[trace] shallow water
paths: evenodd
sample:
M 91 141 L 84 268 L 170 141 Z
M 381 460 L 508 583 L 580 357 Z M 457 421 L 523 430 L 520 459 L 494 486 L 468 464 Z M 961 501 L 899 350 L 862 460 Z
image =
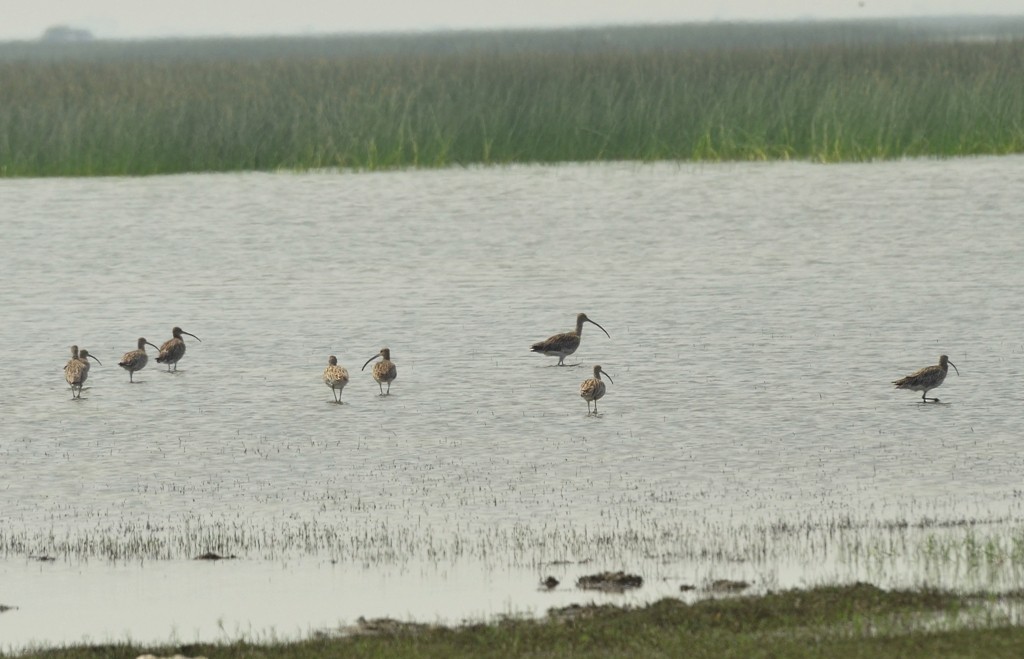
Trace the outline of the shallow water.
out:
M 590 599 L 567 586 L 582 574 L 608 568 L 644 572 L 646 597 L 709 577 L 749 578 L 768 588 L 868 576 L 892 585 L 936 578 L 956 587 L 994 579 L 947 568 L 937 578 L 915 562 L 868 569 L 835 546 L 836 527 L 884 544 L 902 524 L 926 526 L 909 544 L 927 542 L 928 527 L 960 539 L 979 521 L 982 534 L 1021 539 L 1022 334 L 1024 157 L 858 164 L 586 165 L 373 173 L 195 175 L 136 179 L 0 180 L 1 305 L 7 350 L 0 376 L 3 517 L 0 603 L 20 607 L 0 615 L 0 645 L 111 638 L 223 637 L 224 630 L 294 632 L 376 615 L 450 621 Z M 167 607 L 140 624 L 109 606 L 114 622 L 56 631 L 47 607 L 87 608 L 88 594 L 110 582 L 128 611 L 144 597 L 162 598 Z M 116 363 L 140 335 L 159 345 L 176 324 L 197 335 L 174 375 L 152 360 L 133 385 Z M 919 393 L 892 390 L 891 380 L 936 361 L 944 353 L 960 368 L 935 392 L 943 404 L 922 405 Z M 529 351 L 530 344 L 573 325 L 583 310 L 612 335 L 587 324 L 571 368 Z M 60 371 L 74 342 L 97 356 L 81 401 L 73 401 Z M 318 584 L 292 618 L 257 596 L 259 585 Z M 382 346 L 390 346 L 399 373 L 389 398 L 358 368 Z M 596 362 L 613 376 L 599 416 L 589 416 L 577 388 Z M 352 374 L 339 407 L 319 377 L 330 353 Z M 214 566 L 184 560 L 208 550 L 242 557 Z M 536 582 L 554 571 L 567 580 L 556 594 L 537 592 Z M 1019 586 L 1016 558 L 993 580 L 1001 587 Z M 592 561 L 553 568 L 551 560 Z

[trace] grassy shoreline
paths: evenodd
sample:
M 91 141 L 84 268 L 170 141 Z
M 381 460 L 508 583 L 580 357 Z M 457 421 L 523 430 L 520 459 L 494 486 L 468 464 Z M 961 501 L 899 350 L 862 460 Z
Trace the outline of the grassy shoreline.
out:
M 128 643 L 31 650 L 15 656 L 54 659 L 76 659 L 84 657 L 136 657 L 143 654 L 219 657 L 291 657 L 304 658 L 338 656 L 369 657 L 592 657 L 680 656 L 699 657 L 862 657 L 885 656 L 918 657 L 1016 657 L 1024 643 L 1024 627 L 1017 626 L 1016 614 L 1005 610 L 1023 602 L 1020 592 L 1001 596 L 928 591 L 884 591 L 866 583 L 764 594 L 760 596 L 702 600 L 691 605 L 669 598 L 641 608 L 577 607 L 553 611 L 542 621 L 511 619 L 491 624 L 472 624 L 451 628 L 377 621 L 366 624 L 356 633 L 323 633 L 299 642 L 194 644 L 147 647 Z
M 819 23 L 766 26 L 686 26 L 519 33 L 231 40 L 80 44 L 52 51 L 43 44 L 0 44 L 0 176 L 146 175 L 184 172 L 338 168 L 362 170 L 577 161 L 736 160 L 804 159 L 823 162 L 1022 153 L 1024 144 L 1024 21 L 1002 21 L 1004 32 L 990 34 L 995 25 L 912 29 L 897 23 Z

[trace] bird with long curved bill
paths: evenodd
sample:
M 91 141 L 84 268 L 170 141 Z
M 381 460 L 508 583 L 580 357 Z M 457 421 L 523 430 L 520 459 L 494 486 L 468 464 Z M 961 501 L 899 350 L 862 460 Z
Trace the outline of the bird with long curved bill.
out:
M 944 381 L 948 372 L 948 367 L 952 365 L 959 377 L 958 369 L 949 359 L 947 355 L 941 355 L 938 364 L 925 367 L 911 374 L 893 382 L 896 388 L 922 392 L 922 402 L 934 401 L 939 402 L 938 398 L 929 398 L 925 395 L 931 390 L 940 386 Z
M 598 323 L 588 318 L 585 313 L 578 313 L 576 321 L 576 326 L 573 331 L 554 335 L 545 340 L 536 343 L 531 346 L 531 351 L 540 353 L 549 356 L 559 356 L 558 366 L 564 366 L 564 359 L 575 352 L 579 346 L 584 322 L 588 322 L 597 326 L 610 338 L 608 332 Z
M 373 356 L 365 362 L 361 370 L 365 370 L 366 366 L 371 362 L 381 356 L 382 360 L 374 365 L 371 372 L 374 379 L 378 384 L 380 389 L 380 396 L 390 395 L 390 384 L 397 378 L 397 369 L 390 356 L 390 349 L 385 347 L 380 350 L 378 354 Z M 386 382 L 388 391 L 384 391 L 383 386 Z
M 102 365 L 99 359 L 89 354 L 88 350 L 84 349 L 79 350 L 77 346 L 72 346 L 72 352 L 73 358 L 64 366 L 65 378 L 70 387 L 74 398 L 80 399 L 83 386 L 88 376 L 91 366 L 88 360 L 90 358 Z
M 199 338 L 192 334 L 183 330 L 179 326 L 172 329 L 172 338 L 165 342 L 160 346 L 157 358 L 157 363 L 166 363 L 170 373 L 172 363 L 176 372 L 177 364 L 184 355 L 186 351 L 186 345 L 182 337 L 183 333 L 201 342 Z
M 133 383 L 133 376 L 134 372 L 141 370 L 148 364 L 148 356 L 145 350 L 145 345 L 149 345 L 159 350 L 156 345 L 149 342 L 141 336 L 137 341 L 137 349 L 132 351 L 126 352 L 119 361 L 118 365 L 129 372 L 130 379 L 130 383 Z
M 587 401 L 588 407 L 588 415 L 593 414 L 597 415 L 597 401 L 605 395 L 606 391 L 606 386 L 600 376 L 603 374 L 608 377 L 610 382 L 614 383 L 610 375 L 605 372 L 600 365 L 593 366 L 593 377 L 587 379 L 580 385 L 580 396 Z M 595 404 L 591 413 L 590 405 L 591 401 Z

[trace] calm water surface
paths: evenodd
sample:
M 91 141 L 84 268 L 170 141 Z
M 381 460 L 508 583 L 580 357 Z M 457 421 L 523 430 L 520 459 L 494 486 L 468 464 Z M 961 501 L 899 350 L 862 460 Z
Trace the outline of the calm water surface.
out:
M 902 538 L 905 547 L 968 531 L 1024 541 L 1021 475 L 1024 253 L 1024 157 L 821 166 L 804 163 L 639 166 L 627 164 L 446 170 L 428 172 L 201 175 L 131 179 L 0 180 L 0 304 L 5 352 L 0 374 L 1 603 L 19 608 L 0 615 L 0 647 L 104 638 L 155 640 L 298 634 L 375 615 L 448 621 L 599 599 L 571 587 L 577 576 L 602 569 L 627 569 L 648 578 L 641 600 L 714 578 L 747 578 L 766 589 L 866 577 L 883 584 L 986 581 L 1020 588 L 1019 561 L 995 576 L 931 567 L 903 556 L 871 562 L 862 545 Z M 133 385 L 116 363 L 140 335 L 160 345 L 176 324 L 197 335 L 174 375 L 152 360 Z M 570 368 L 528 351 L 531 343 L 570 328 L 581 310 L 605 326 L 611 339 L 589 324 Z M 935 393 L 943 404 L 922 406 L 919 393 L 893 391 L 890 381 L 936 361 L 944 353 L 959 367 Z M 72 401 L 61 370 L 73 342 L 97 356 L 81 401 Z M 598 417 L 589 417 L 577 388 L 598 362 L 613 376 Z M 387 399 L 360 366 L 383 346 L 390 346 L 399 374 Z M 319 377 L 331 353 L 352 375 L 339 407 Z M 241 559 L 214 565 L 187 560 L 209 549 Z M 550 573 L 565 581 L 554 593 L 538 593 L 536 582 Z

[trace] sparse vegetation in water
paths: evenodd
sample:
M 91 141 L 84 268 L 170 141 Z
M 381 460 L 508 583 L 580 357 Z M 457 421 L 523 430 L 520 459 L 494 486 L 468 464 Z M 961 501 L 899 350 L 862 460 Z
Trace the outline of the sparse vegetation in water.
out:
M 607 572 L 581 576 L 577 581 L 577 587 L 584 589 L 618 592 L 622 592 L 629 589 L 640 588 L 643 584 L 643 578 L 638 575 L 628 574 L 623 571 Z
M 221 555 L 214 552 L 207 552 L 195 557 L 195 560 L 209 561 L 232 560 L 239 558 L 234 555 Z
M 174 42 L 0 45 L 0 176 L 106 175 L 340 167 L 361 169 L 597 160 L 725 160 L 808 159 L 825 161 L 1024 152 L 1024 20 L 1002 19 L 983 24 L 819 23 L 784 25 L 686 26 L 539 32 Z
M 1024 643 L 1024 628 L 1015 624 L 1014 614 L 997 612 L 1021 603 L 1019 596 L 983 596 L 934 591 L 885 591 L 864 583 L 849 586 L 787 591 L 756 597 L 734 597 L 706 600 L 690 605 L 674 598 L 631 610 L 612 606 L 592 606 L 553 610 L 545 620 L 506 619 L 492 624 L 478 623 L 449 628 L 383 620 L 365 621 L 351 629 L 316 634 L 307 640 L 288 643 L 247 641 L 219 644 L 194 644 L 148 648 L 127 644 L 31 650 L 19 656 L 53 659 L 75 659 L 87 657 L 133 658 L 141 654 L 203 656 L 213 659 L 235 657 L 276 657 L 305 658 L 335 656 L 377 657 L 676 656 L 698 657 L 811 656 L 840 658 L 878 656 L 923 657 L 1016 657 Z
M 801 571 L 803 585 L 868 579 L 891 586 L 929 584 L 935 587 L 1016 589 L 1024 562 L 1024 528 L 1018 518 L 957 518 L 883 521 L 813 514 L 802 518 L 727 523 L 685 516 L 677 520 L 639 518 L 619 521 L 615 529 L 518 524 L 512 526 L 470 525 L 456 527 L 351 516 L 341 525 L 332 514 L 310 519 L 229 519 L 196 515 L 137 523 L 127 520 L 93 526 L 45 527 L 0 529 L 0 558 L 47 562 L 180 560 L 184 559 L 262 561 L 309 558 L 369 566 L 454 565 L 464 561 L 494 569 L 535 568 L 538 582 L 549 576 L 555 586 L 564 579 L 575 585 L 582 577 L 623 565 L 655 581 L 672 572 L 676 587 L 693 586 L 699 591 L 739 590 L 745 583 L 757 592 L 780 585 L 774 580 L 782 566 L 809 566 Z M 683 571 L 665 566 L 702 566 L 702 572 Z
M 739 580 L 721 579 L 717 579 L 708 584 L 707 589 L 712 592 L 725 593 L 731 593 L 740 592 L 749 588 L 751 584 L 745 581 Z

